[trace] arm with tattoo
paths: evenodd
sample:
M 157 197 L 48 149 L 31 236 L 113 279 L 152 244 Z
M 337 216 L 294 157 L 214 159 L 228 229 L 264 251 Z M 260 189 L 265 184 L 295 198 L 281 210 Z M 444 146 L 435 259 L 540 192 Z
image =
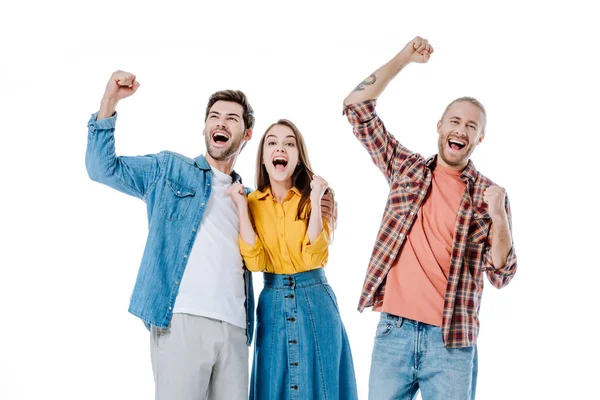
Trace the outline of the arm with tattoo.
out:
M 411 41 L 393 58 L 387 63 L 381 67 L 363 81 L 345 98 L 344 103 L 347 105 L 358 103 L 377 98 L 383 91 L 394 77 L 407 65 L 412 62 L 424 63 L 428 61 L 433 50 L 426 39 L 417 37 Z

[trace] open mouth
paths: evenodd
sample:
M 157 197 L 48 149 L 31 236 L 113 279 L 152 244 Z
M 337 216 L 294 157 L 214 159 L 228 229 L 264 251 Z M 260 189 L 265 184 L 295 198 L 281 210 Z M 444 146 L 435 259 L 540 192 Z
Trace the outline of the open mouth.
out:
M 228 134 L 222 131 L 214 131 L 212 135 L 212 139 L 214 143 L 218 145 L 222 145 L 226 144 L 229 140 L 230 138 Z
M 288 160 L 283 157 L 277 156 L 279 157 L 275 157 L 272 162 L 275 169 L 275 170 L 279 171 L 283 171 L 286 167 L 288 163 Z
M 459 151 L 463 149 L 466 145 L 466 142 L 460 140 L 454 139 L 449 139 L 448 141 L 448 145 L 452 150 Z

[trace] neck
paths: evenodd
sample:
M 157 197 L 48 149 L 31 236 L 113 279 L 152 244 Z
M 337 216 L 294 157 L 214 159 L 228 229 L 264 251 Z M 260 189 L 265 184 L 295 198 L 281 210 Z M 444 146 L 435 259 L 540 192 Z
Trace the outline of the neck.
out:
M 291 178 L 285 182 L 273 181 L 275 180 L 270 180 L 271 191 L 273 195 L 278 202 L 282 203 L 289 191 L 292 187 L 292 183 Z
M 442 157 L 438 154 L 437 159 L 437 163 L 442 166 L 449 169 L 456 171 L 463 171 L 466 167 L 468 164 L 468 159 L 464 161 L 457 165 L 451 165 L 445 162 Z
M 237 155 L 234 155 L 224 160 L 217 160 L 211 157 L 210 154 L 206 153 L 205 156 L 206 159 L 209 164 L 210 165 L 220 171 L 228 175 L 230 175 L 233 169 L 233 167 L 237 158 Z

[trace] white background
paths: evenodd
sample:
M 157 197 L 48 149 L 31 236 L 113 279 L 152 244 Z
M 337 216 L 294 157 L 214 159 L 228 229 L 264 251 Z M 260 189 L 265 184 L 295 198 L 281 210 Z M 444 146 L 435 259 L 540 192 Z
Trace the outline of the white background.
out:
M 511 201 L 519 270 L 514 280 L 500 292 L 487 284 L 481 310 L 479 399 L 585 399 L 597 396 L 598 348 L 598 223 L 597 175 L 599 79 L 597 14 L 584 2 L 450 2 L 350 1 L 290 2 L 224 1 L 202 2 L 112 1 L 26 1 L 10 5 L 3 2 L 0 17 L 1 248 L 0 253 L 0 399 L 149 399 L 154 397 L 148 334 L 140 320 L 126 313 L 147 233 L 144 203 L 89 180 L 85 171 L 86 121 L 99 105 L 106 81 L 116 68 L 136 73 L 142 85 L 137 93 L 120 104 L 116 140 L 119 155 L 138 155 L 169 149 L 193 157 L 204 153 L 202 131 L 205 106 L 210 93 L 228 88 L 245 90 L 257 114 L 255 137 L 239 158 L 236 169 L 251 186 L 258 138 L 277 118 L 291 118 L 305 135 L 313 166 L 336 190 L 340 220 L 327 269 L 351 342 L 361 399 L 366 399 L 371 350 L 378 313 L 356 311 L 363 279 L 386 201 L 387 183 L 353 135 L 340 107 L 347 93 L 418 34 L 429 39 L 436 51 L 428 64 L 407 66 L 380 97 L 378 110 L 388 128 L 410 148 L 427 156 L 436 152 L 436 123 L 448 101 L 467 94 L 479 98 L 488 109 L 487 136 L 472 156 L 477 168 L 508 191 Z M 257 295 L 263 285 L 257 273 Z

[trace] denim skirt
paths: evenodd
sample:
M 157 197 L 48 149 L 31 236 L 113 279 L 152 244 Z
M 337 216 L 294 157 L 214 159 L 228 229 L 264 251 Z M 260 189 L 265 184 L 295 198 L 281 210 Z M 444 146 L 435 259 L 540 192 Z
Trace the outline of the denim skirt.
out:
M 264 287 L 259 297 L 257 312 L 257 328 L 249 398 L 258 400 L 317 399 L 357 399 L 357 391 L 351 351 L 346 332 L 341 320 L 335 297 L 322 268 L 292 275 L 264 273 Z

